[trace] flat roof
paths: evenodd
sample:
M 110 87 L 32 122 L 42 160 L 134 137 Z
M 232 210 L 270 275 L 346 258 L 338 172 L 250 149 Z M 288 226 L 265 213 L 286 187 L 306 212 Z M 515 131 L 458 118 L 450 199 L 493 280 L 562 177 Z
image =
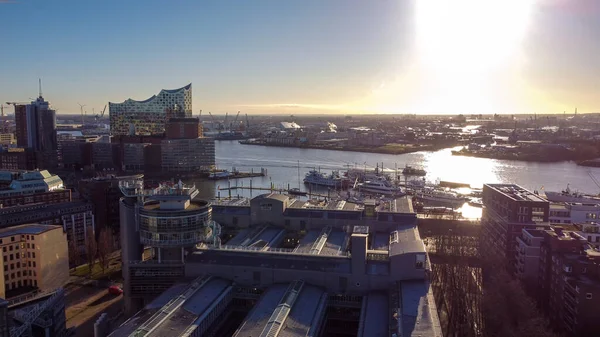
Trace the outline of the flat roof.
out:
M 62 226 L 54 225 L 29 224 L 28 224 L 21 225 L 2 229 L 0 229 L 0 237 L 4 237 L 16 235 L 35 235 L 39 234 L 55 229 L 62 229 Z
M 370 337 L 385 337 L 389 336 L 389 318 L 391 317 L 389 307 L 389 295 L 384 292 L 372 292 L 363 298 L 363 301 L 366 301 L 366 306 L 362 307 L 365 309 L 365 314 L 361 313 L 361 317 L 364 317 L 364 322 L 362 331 L 359 331 L 359 336 Z
M 532 192 L 518 185 L 514 184 L 486 184 L 483 186 L 488 186 L 496 191 L 501 193 L 515 201 L 521 201 L 544 202 L 549 202 L 543 198 L 539 195 Z
M 394 231 L 390 234 L 391 238 L 389 252 L 390 250 L 390 256 L 395 255 L 400 255 L 406 253 L 424 253 L 426 252 L 424 244 L 419 235 L 417 228 L 412 226 L 399 226 L 396 231 Z
M 435 337 L 442 337 L 442 332 L 432 291 L 428 283 L 424 281 L 407 281 L 405 282 L 400 282 L 400 290 L 402 302 L 401 304 L 402 336 L 408 336 Z
M 256 267 L 276 269 L 301 270 L 313 270 L 325 272 L 351 273 L 351 259 L 345 256 L 329 256 L 317 255 L 273 253 L 256 251 L 234 251 L 218 250 L 212 250 L 198 251 L 188 255 L 186 265 L 196 263 L 218 265 L 226 265 Z
M 414 213 L 412 202 L 412 198 L 409 196 L 403 196 L 394 200 L 380 203 L 376 210 L 379 212 L 383 212 L 404 213 Z
M 371 249 L 374 250 L 389 250 L 389 245 L 390 235 L 389 233 L 375 232 L 372 236 L 371 245 Z
M 323 317 L 325 314 L 325 307 L 320 307 L 320 304 L 326 294 L 321 288 L 315 286 L 304 284 L 301 292 L 284 323 L 284 325 L 277 337 L 306 337 L 311 331 L 316 334 L 314 329 L 318 329 L 318 326 L 312 326 L 317 317 Z

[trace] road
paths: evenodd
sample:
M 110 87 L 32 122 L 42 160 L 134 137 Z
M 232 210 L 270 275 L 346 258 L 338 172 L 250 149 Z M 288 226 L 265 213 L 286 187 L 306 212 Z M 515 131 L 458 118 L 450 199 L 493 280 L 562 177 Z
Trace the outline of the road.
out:
M 76 336 L 93 336 L 93 326 L 95 322 L 102 313 L 106 312 L 109 317 L 114 317 L 121 311 L 123 304 L 122 294 L 118 296 L 109 294 L 106 287 L 97 287 L 89 285 L 82 285 L 72 284 L 66 287 L 66 324 L 67 328 L 75 327 Z

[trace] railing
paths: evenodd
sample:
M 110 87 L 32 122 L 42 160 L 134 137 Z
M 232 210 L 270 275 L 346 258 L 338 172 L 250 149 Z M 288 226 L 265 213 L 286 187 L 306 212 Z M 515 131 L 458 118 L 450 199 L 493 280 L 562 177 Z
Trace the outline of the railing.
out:
M 205 240 L 208 237 L 205 235 L 197 235 L 191 238 L 181 239 L 180 238 L 176 239 L 151 239 L 140 236 L 141 243 L 151 246 L 159 247 L 164 246 L 170 246 L 189 245 L 193 245 Z
M 142 265 L 159 264 L 176 265 L 185 263 L 180 260 L 160 260 L 162 261 L 154 260 L 143 260 L 145 261 L 137 260 L 130 260 L 129 263 L 131 265 Z
M 46 296 L 48 296 L 56 292 L 57 291 L 54 290 L 50 291 L 46 291 L 29 294 L 16 298 L 13 299 L 9 301 L 8 306 L 9 308 L 18 304 L 36 299 Z
M 26 330 L 30 329 L 31 325 L 39 316 L 43 312 L 51 305 L 54 305 L 54 301 L 59 297 L 64 295 L 64 290 L 60 287 L 55 293 L 42 303 L 37 305 L 31 310 L 25 313 L 18 311 L 14 312 L 14 317 L 22 321 L 24 324 L 18 327 L 14 327 L 10 329 L 10 337 L 18 337 L 22 335 Z
M 314 254 L 306 253 L 299 253 L 294 251 L 294 249 L 282 248 L 270 248 L 264 251 L 262 247 L 249 247 L 233 245 L 222 245 L 219 247 L 213 247 L 205 245 L 200 245 L 196 247 L 200 250 L 212 250 L 219 251 L 217 250 L 230 251 L 236 251 L 264 253 L 277 254 L 285 254 L 299 256 L 315 256 Z M 326 257 L 334 257 L 332 258 L 341 257 L 346 258 L 351 256 L 349 252 L 342 252 L 337 255 L 329 255 Z

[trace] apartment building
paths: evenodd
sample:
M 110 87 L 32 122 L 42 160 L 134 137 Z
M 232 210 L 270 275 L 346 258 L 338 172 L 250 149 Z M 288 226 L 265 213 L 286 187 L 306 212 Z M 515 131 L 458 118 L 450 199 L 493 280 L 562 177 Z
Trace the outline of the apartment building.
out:
M 485 184 L 483 188 L 483 198 L 484 208 L 482 214 L 482 247 L 488 248 L 482 252 L 491 257 L 500 257 L 506 262 L 510 271 L 515 271 L 517 256 L 517 237 L 522 236 L 522 229 L 548 229 L 549 202 L 537 194 L 529 191 L 520 186 L 512 184 Z
M 543 240 L 540 246 L 540 267 L 538 275 L 538 298 L 540 305 L 548 316 L 554 328 L 569 336 L 577 336 L 588 337 L 597 336 L 597 330 L 600 313 L 597 309 L 597 303 L 600 296 L 600 252 L 592 247 L 585 238 L 574 232 L 562 230 L 561 228 L 543 231 Z
M 0 230 L 0 246 L 2 250 L 2 267 L 4 271 L 1 275 L 3 279 L 0 283 L 0 298 L 10 298 L 12 294 L 17 294 L 19 289 L 27 288 L 48 291 L 54 290 L 62 286 L 68 281 L 69 273 L 67 238 L 61 226 L 33 224 L 28 224 Z

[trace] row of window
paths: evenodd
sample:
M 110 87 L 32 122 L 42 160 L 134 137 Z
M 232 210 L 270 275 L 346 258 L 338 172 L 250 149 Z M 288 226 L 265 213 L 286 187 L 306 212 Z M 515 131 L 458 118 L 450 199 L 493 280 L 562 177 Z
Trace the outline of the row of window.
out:
M 6 286 L 7 290 L 15 289 L 24 286 L 32 286 L 37 287 L 37 280 L 24 280 L 24 282 L 23 282 L 20 280 L 16 282 L 6 283 Z
M 8 251 L 19 250 L 19 246 L 18 244 L 16 245 L 9 245 L 7 250 L 7 246 L 4 246 L 3 248 L 3 252 L 5 253 Z M 23 249 L 26 247 L 28 248 L 35 249 L 35 244 L 31 243 L 32 244 L 28 243 L 25 246 L 25 243 L 21 243 L 20 248 Z
M 15 269 L 15 264 L 13 263 L 9 264 L 11 265 L 6 264 L 5 266 L 4 264 L 4 271 L 7 271 Z M 31 267 L 36 267 L 36 262 L 34 261 L 28 261 L 28 266 Z M 21 263 L 19 262 L 16 263 L 16 269 L 21 268 Z M 25 263 L 23 263 L 23 267 L 25 267 Z
M 4 275 L 5 279 L 5 281 L 7 281 L 11 279 L 19 278 L 21 277 L 21 273 L 22 272 L 18 271 L 15 273 L 11 273 L 9 278 L 9 274 L 8 273 Z M 22 276 L 37 276 L 37 274 L 35 270 L 30 270 L 26 271 L 23 271 Z
M 3 257 L 3 261 L 6 262 L 9 260 L 12 261 L 16 258 L 18 259 L 19 258 L 19 254 L 18 253 L 16 254 L 4 255 Z M 30 258 L 35 258 L 36 255 L 35 252 L 27 252 L 27 257 Z M 21 253 L 21 258 L 23 258 L 25 257 L 25 253 Z

